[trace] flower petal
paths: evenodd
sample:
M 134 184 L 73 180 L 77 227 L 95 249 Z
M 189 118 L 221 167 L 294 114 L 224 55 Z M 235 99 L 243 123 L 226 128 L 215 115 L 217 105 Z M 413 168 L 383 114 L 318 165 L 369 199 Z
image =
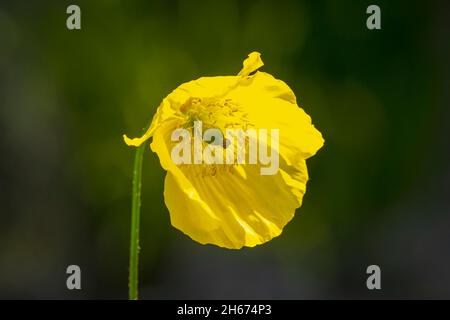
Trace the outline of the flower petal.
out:
M 256 52 L 253 52 L 249 54 L 247 59 L 243 61 L 243 67 L 239 73 L 238 72 L 238 76 L 247 76 L 251 73 L 257 70 L 264 65 L 263 61 L 262 61 L 260 53 Z
M 278 174 L 270 176 L 260 174 L 261 165 L 235 165 L 231 167 L 226 165 L 216 170 L 206 170 L 212 168 L 204 165 L 175 165 L 170 157 L 172 143 L 170 139 L 171 130 L 176 126 L 176 122 L 167 121 L 154 132 L 151 148 L 157 153 L 163 168 L 168 171 L 166 176 L 164 196 L 166 205 L 169 211 L 172 225 L 197 241 L 204 244 L 209 243 L 223 247 L 236 249 L 245 246 L 251 247 L 266 242 L 280 234 L 283 228 L 292 218 L 296 208 L 300 207 L 308 178 L 305 160 L 301 160 L 293 167 L 280 158 Z
M 300 169 L 289 167 L 280 170 L 277 175 L 269 176 L 261 176 L 258 166 L 246 165 L 239 166 L 245 171 L 245 176 L 234 170 L 227 172 L 219 172 L 215 175 L 209 176 L 199 175 L 197 171 L 192 168 L 185 168 L 178 173 L 168 172 L 165 183 L 165 201 L 170 213 L 172 225 L 203 245 L 208 243 L 231 249 L 238 249 L 244 246 L 252 247 L 264 243 L 281 234 L 283 227 L 292 219 L 296 208 L 300 206 L 308 177 L 304 160 Z M 195 192 L 189 191 L 182 184 L 185 179 L 189 181 Z M 211 220 L 211 212 L 214 212 L 215 219 Z M 192 194 L 197 198 L 193 201 Z
M 248 118 L 257 128 L 274 129 L 279 129 L 280 154 L 285 157 L 289 164 L 294 164 L 301 159 L 306 159 L 312 156 L 323 146 L 324 140 L 320 132 L 312 125 L 310 117 L 297 105 L 295 96 L 291 89 L 283 82 L 264 72 L 257 72 L 254 76 L 247 79 L 226 96 L 237 102 L 248 114 Z

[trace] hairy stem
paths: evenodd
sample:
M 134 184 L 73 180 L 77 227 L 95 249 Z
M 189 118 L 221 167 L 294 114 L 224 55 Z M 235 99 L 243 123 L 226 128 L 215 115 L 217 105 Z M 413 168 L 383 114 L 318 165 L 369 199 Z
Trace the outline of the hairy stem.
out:
M 131 229 L 130 244 L 129 278 L 129 300 L 138 300 L 138 268 L 139 246 L 140 213 L 141 199 L 140 201 L 141 195 L 142 167 L 144 151 L 146 147 L 147 143 L 144 143 L 136 149 L 133 172 L 132 193 Z

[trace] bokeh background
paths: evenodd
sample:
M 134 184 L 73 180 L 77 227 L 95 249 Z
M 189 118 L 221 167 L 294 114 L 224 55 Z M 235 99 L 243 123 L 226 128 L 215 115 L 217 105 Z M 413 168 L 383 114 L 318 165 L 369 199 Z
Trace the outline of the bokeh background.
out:
M 95 1 L 2 1 L 0 11 L 0 298 L 127 299 L 131 179 L 134 151 L 123 144 L 121 134 L 137 135 L 151 118 L 162 98 L 182 83 L 203 76 L 236 74 L 249 51 L 260 51 L 266 64 L 264 70 L 287 82 L 326 139 L 326 145 L 308 164 L 311 177 L 304 203 L 281 236 L 263 246 L 235 251 L 197 244 L 172 227 L 163 200 L 163 172 L 154 153 L 145 154 L 141 234 L 140 277 L 141 297 L 149 299 L 254 298 L 278 299 L 331 298 L 450 298 L 450 226 L 449 105 L 450 7 L 447 1 L 235 1 L 138 1 L 101 0 Z M 72 263 L 82 267 L 82 291 L 66 290 L 66 267 Z M 373 263 L 382 267 L 382 291 L 366 290 L 366 268 Z M 370 31 L 366 28 L 366 6 L 375 3 L 382 9 L 382 30 Z M 74 3 L 81 7 L 82 30 L 70 31 L 66 29 L 66 7 Z

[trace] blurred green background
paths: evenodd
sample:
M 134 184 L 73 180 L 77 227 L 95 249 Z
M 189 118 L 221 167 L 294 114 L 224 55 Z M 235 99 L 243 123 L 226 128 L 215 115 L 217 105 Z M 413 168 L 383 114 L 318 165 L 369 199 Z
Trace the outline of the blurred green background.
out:
M 447 1 L 408 2 L 404 1 L 187 1 L 11 1 L 0 6 L 0 298 L 127 298 L 131 179 L 134 151 L 123 143 L 121 134 L 137 135 L 150 120 L 161 100 L 181 83 L 203 76 L 236 75 L 249 51 L 261 51 L 266 71 L 289 84 L 303 107 L 324 136 L 327 144 L 309 163 L 310 180 L 303 205 L 281 236 L 262 246 L 235 252 L 195 243 L 171 226 L 163 198 L 164 173 L 155 154 L 149 151 L 145 154 L 141 234 L 140 278 L 141 298 L 286 298 L 450 298 L 450 264 L 449 71 L 450 7 Z M 77 263 L 82 269 L 82 291 L 66 290 L 66 266 Z M 366 6 L 375 3 L 382 8 L 382 30 L 372 31 L 366 29 Z M 382 291 L 366 290 L 366 268 L 373 263 L 382 267 Z M 66 29 L 66 7 L 71 4 L 80 5 L 82 30 L 70 31 Z

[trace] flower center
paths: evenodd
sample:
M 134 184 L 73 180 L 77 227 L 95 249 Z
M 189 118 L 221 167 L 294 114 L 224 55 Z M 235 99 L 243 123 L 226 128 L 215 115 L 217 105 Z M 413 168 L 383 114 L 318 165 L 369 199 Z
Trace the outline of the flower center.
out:
M 220 130 L 224 134 L 226 129 L 241 129 L 245 130 L 251 125 L 247 118 L 247 114 L 243 112 L 241 107 L 231 99 L 203 98 L 192 97 L 180 107 L 180 111 L 181 111 L 186 120 L 184 127 L 187 128 L 193 128 L 194 121 L 202 121 L 204 131 L 206 129 L 215 128 Z
M 226 129 L 240 129 L 245 130 L 255 126 L 248 121 L 247 113 L 243 112 L 241 107 L 231 99 L 227 98 L 205 98 L 191 97 L 180 107 L 181 117 L 185 119 L 182 125 L 183 128 L 194 131 L 194 123 L 201 120 L 202 126 L 202 137 L 205 130 L 212 129 L 218 129 L 222 134 L 223 139 L 221 141 L 211 140 L 202 142 L 204 146 L 209 144 L 218 147 L 222 147 L 224 151 L 229 147 L 230 142 L 226 138 Z M 231 172 L 235 164 L 206 164 L 204 163 L 200 165 L 182 166 L 183 168 L 189 167 L 190 174 L 194 174 L 195 176 L 208 177 L 215 176 L 220 173 Z

